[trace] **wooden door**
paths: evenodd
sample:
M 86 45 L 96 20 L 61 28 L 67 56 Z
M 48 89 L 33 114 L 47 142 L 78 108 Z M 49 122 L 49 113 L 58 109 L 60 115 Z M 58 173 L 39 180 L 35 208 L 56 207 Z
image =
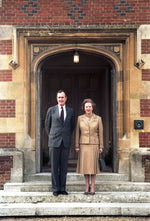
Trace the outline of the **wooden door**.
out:
M 57 104 L 56 99 L 56 93 L 59 89 L 63 89 L 66 93 L 68 98 L 67 104 L 75 109 L 76 120 L 78 115 L 83 114 L 83 112 L 80 107 L 80 106 L 84 98 L 89 98 L 93 99 L 96 105 L 95 113 L 101 116 L 103 121 L 104 129 L 104 146 L 105 144 L 104 154 L 107 154 L 110 147 L 112 136 L 111 114 L 110 87 L 111 82 L 110 81 L 110 71 L 106 66 L 105 68 L 87 69 L 86 72 L 77 71 L 69 70 L 70 69 L 60 71 L 56 70 L 47 71 L 42 73 L 42 78 L 41 111 L 41 117 L 42 121 L 41 126 L 41 151 L 43 158 L 43 170 L 49 171 L 49 150 L 47 145 L 48 141 L 47 135 L 46 135 L 44 126 L 44 122 L 47 110 L 49 107 Z M 76 166 L 77 156 L 74 149 L 75 130 L 72 137 L 72 143 L 70 152 L 69 163 L 69 171 L 75 171 Z

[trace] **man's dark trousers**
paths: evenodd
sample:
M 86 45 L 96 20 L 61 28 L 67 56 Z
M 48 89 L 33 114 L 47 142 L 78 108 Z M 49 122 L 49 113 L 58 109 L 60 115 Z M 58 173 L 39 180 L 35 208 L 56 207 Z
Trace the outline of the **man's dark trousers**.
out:
M 61 147 L 58 147 L 50 148 L 51 166 L 52 183 L 52 187 L 54 192 L 65 191 L 66 189 L 66 178 L 67 174 L 68 162 L 70 148 L 68 148 L 64 147 L 63 142 L 62 142 L 60 146 Z

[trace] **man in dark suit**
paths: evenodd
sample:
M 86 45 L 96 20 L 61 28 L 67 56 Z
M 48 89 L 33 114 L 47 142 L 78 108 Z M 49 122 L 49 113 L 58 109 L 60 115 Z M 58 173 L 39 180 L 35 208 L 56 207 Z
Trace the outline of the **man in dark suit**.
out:
M 52 178 L 52 182 L 53 194 L 54 196 L 58 196 L 59 194 L 68 195 L 66 191 L 66 178 L 67 174 L 68 160 L 71 143 L 71 136 L 75 126 L 75 119 L 74 110 L 70 107 L 66 106 L 67 97 L 64 91 L 60 89 L 57 93 L 57 99 L 58 105 L 49 108 L 47 112 L 45 123 L 45 126 L 46 132 L 49 138 L 48 141 L 48 145 L 50 149 L 51 170 Z

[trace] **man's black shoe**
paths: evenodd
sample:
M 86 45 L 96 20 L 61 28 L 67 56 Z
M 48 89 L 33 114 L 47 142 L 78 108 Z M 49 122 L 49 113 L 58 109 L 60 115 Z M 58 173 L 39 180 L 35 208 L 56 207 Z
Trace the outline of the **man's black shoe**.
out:
M 60 191 L 59 193 L 63 195 L 68 195 L 68 192 L 64 191 Z
M 59 194 L 59 192 L 58 191 L 54 191 L 53 194 L 54 196 L 58 196 Z

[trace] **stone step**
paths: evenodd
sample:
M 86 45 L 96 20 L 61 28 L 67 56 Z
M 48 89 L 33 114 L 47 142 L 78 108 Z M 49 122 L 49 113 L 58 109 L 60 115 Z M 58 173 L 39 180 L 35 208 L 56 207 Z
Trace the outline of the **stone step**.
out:
M 101 172 L 100 174 L 97 174 L 96 179 L 98 181 L 129 181 L 129 175 L 127 174 L 110 173 L 105 173 Z M 51 181 L 51 173 L 35 173 L 37 174 L 33 174 L 29 176 L 28 181 Z M 83 175 L 82 175 L 75 173 L 70 173 L 70 171 L 67 175 L 67 181 L 83 181 L 84 178 Z
M 80 215 L 85 216 L 83 215 L 90 216 L 150 216 L 150 204 L 148 203 L 92 203 L 81 203 L 83 202 L 77 203 L 72 203 L 69 202 L 65 203 L 25 203 L 27 204 L 22 203 L 2 204 L 0 204 L 0 216 L 2 217 L 6 217 L 10 216 L 17 217 L 22 216 L 20 217 L 34 216 L 32 217 L 43 216 L 82 216 Z
M 75 203 L 81 203 L 79 202 L 86 203 L 149 203 L 150 206 L 150 192 L 96 192 L 95 195 L 86 195 L 85 196 L 83 192 L 74 192 L 68 193 L 70 194 L 66 196 L 60 195 L 58 197 L 54 197 L 52 193 L 53 192 L 10 192 L 0 191 L 0 204 L 24 203 L 61 203 L 59 202 L 68 203 L 66 202 Z
M 97 181 L 96 179 L 95 190 L 97 192 L 142 192 L 150 192 L 150 183 L 141 183 L 117 181 Z M 33 182 L 15 183 L 6 183 L 4 186 L 4 190 L 10 192 L 50 192 L 52 191 L 51 182 L 39 182 L 35 181 L 37 182 Z M 83 178 L 82 181 L 71 181 L 67 181 L 67 185 L 66 187 L 68 192 L 84 192 L 85 188 L 85 184 Z

